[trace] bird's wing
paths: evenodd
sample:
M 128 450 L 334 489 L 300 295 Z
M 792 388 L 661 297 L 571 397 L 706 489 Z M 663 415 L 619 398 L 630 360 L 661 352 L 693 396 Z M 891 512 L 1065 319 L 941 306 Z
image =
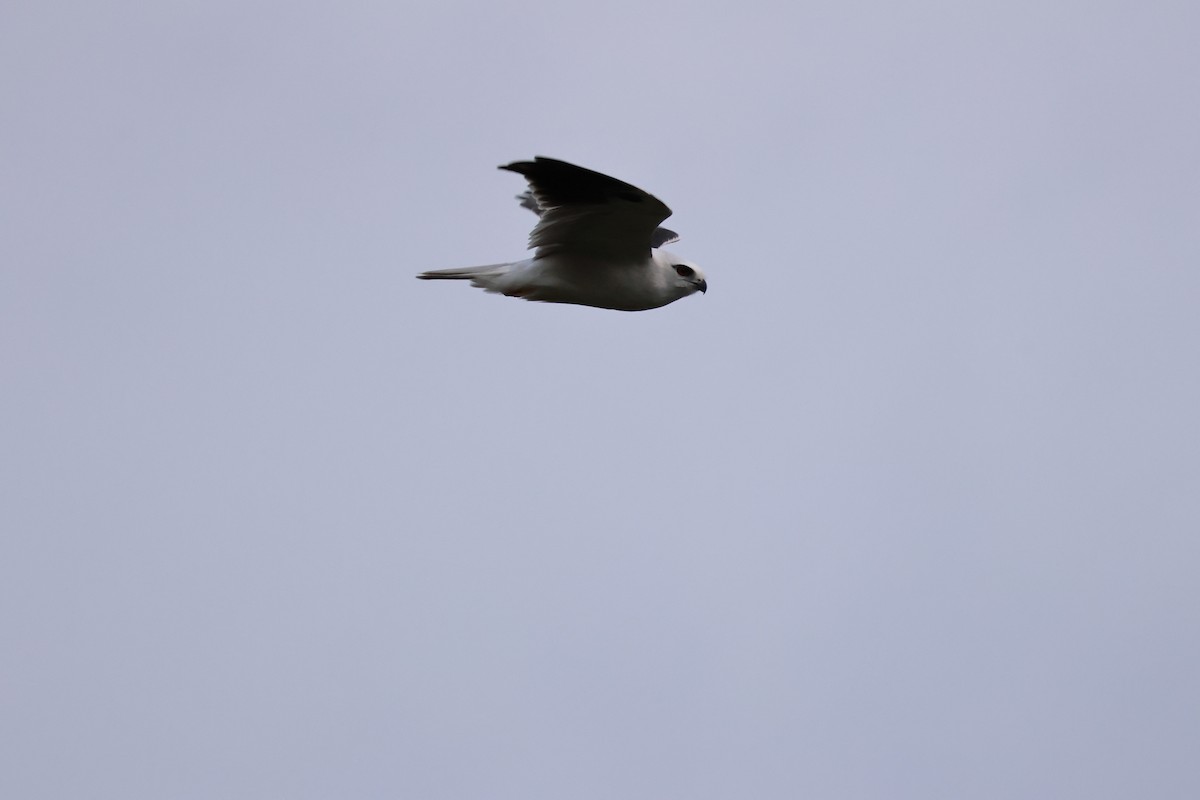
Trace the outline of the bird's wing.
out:
M 534 212 L 537 216 L 541 217 L 543 212 L 536 199 L 533 195 L 532 191 L 528 189 L 516 196 L 519 202 L 520 206 Z
M 530 248 L 537 248 L 539 257 L 553 253 L 576 252 L 590 256 L 629 260 L 648 258 L 650 249 L 677 238 L 672 232 L 657 228 L 658 224 L 671 215 L 670 209 L 655 197 L 634 186 L 611 177 L 561 161 L 538 156 L 532 161 L 515 162 L 499 167 L 522 175 L 529 181 L 532 204 L 521 195 L 522 205 L 539 213 L 540 219 L 530 235 Z
M 650 247 L 659 248 L 680 240 L 679 234 L 669 229 L 659 227 L 652 233 Z M 531 190 L 527 190 L 516 196 L 520 206 L 533 212 L 540 217 L 543 212 Z
M 653 232 L 651 240 L 651 247 L 656 248 L 660 248 L 672 243 L 679 241 L 680 237 L 675 231 L 660 227 Z

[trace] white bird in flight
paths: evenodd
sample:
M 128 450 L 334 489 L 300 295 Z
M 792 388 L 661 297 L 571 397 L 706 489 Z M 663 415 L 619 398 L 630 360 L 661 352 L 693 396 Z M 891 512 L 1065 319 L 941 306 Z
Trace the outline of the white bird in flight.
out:
M 530 235 L 529 247 L 536 251 L 531 259 L 483 266 L 426 271 L 416 276 L 421 279 L 471 280 L 472 285 L 493 292 L 534 301 L 575 304 L 627 311 L 647 310 L 661 307 L 708 287 L 703 273 L 693 264 L 663 250 L 662 246 L 679 240 L 675 233 L 657 226 L 671 215 L 671 210 L 657 198 L 636 187 L 606 175 L 554 159 L 538 156 L 532 161 L 519 161 L 498 167 L 524 175 L 531 188 L 518 199 L 541 217 Z

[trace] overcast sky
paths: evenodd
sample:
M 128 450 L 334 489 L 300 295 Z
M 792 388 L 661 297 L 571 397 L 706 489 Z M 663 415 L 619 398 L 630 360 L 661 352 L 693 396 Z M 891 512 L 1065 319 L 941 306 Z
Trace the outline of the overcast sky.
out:
M 1191 2 L 741 2 L 720 7 L 658 2 L 68 2 L 5 0 L 0 18 L 0 790 L 4 798 L 533 800 L 1054 798 L 1192 800 L 1200 795 L 1200 9 Z M 513 200 L 524 184 L 495 166 L 541 153 L 635 183 L 672 206 L 677 253 L 705 268 L 710 291 L 642 314 L 530 303 L 412 277 L 421 270 L 521 259 L 533 217 Z

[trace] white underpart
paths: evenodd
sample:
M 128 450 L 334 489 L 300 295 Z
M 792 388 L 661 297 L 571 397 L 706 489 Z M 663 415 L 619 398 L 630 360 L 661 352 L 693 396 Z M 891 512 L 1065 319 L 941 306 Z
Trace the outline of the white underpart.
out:
M 660 250 L 651 250 L 651 258 L 624 262 L 590 260 L 573 254 L 537 257 L 496 267 L 472 276 L 472 284 L 485 290 L 534 301 L 579 304 L 617 310 L 636 311 L 659 308 L 697 291 L 696 285 L 681 280 L 672 265 L 681 262 Z

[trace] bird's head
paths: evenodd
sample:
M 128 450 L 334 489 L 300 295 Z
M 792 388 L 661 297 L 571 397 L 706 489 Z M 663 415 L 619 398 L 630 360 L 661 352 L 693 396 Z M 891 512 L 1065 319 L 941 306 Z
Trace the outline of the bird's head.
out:
M 669 284 L 679 292 L 679 296 L 683 297 L 698 292 L 705 293 L 707 289 L 707 283 L 703 272 L 694 264 L 661 249 L 654 251 L 655 259 L 663 269 L 670 271 L 668 275 Z

